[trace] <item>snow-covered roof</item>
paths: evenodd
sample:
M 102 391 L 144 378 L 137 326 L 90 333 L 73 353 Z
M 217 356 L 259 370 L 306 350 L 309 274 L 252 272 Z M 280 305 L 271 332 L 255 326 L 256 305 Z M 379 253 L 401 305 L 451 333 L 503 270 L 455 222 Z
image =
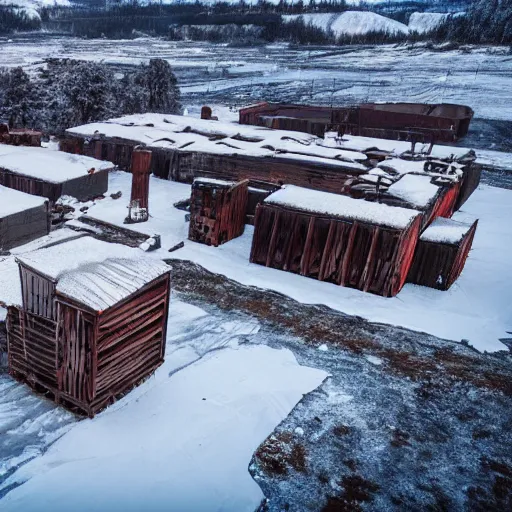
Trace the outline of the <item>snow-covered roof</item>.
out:
M 423 208 L 429 205 L 435 198 L 439 191 L 439 187 L 436 185 L 431 183 L 431 177 L 423 175 L 406 174 L 403 177 L 388 187 L 387 193 L 395 197 L 399 198 L 416 207 Z
M 67 134 L 88 137 L 100 136 L 120 138 L 157 148 L 230 155 L 239 154 L 260 157 L 270 157 L 287 158 L 339 166 L 344 166 L 363 171 L 367 168 L 359 163 L 368 160 L 362 152 L 324 146 L 324 139 L 305 133 L 283 130 L 275 130 L 264 127 L 214 121 L 182 116 L 149 113 L 132 115 L 97 123 L 80 126 L 67 130 Z
M 313 190 L 292 185 L 286 185 L 279 190 L 267 197 L 264 202 L 268 204 L 272 204 L 345 219 L 357 220 L 362 222 L 402 229 L 407 227 L 415 217 L 421 214 L 417 211 L 410 209 L 390 206 L 352 198 L 335 194 Z
M 44 205 L 47 201 L 47 199 L 42 197 L 32 195 L 21 192 L 14 189 L 8 188 L 0 185 L 0 218 L 2 218 L 21 212 Z
M 14 173 L 42 180 L 53 183 L 60 183 L 84 176 L 93 168 L 97 171 L 115 168 L 113 163 L 99 160 L 85 156 L 50 150 L 44 148 L 4 145 L 0 144 L 0 169 L 4 169 Z
M 222 187 L 230 187 L 236 184 L 237 183 L 233 181 L 219 180 L 221 179 L 207 178 L 200 177 L 194 179 L 194 184 L 199 184 L 214 185 Z
M 337 134 L 326 134 L 326 136 L 324 144 L 334 148 L 365 152 L 373 149 L 384 151 L 397 156 L 410 151 L 412 146 L 410 142 L 383 139 L 349 135 L 344 135 L 340 141 L 337 137 Z M 429 156 L 435 158 L 450 158 L 461 159 L 470 155 L 473 151 L 468 148 L 438 145 L 434 145 Z M 426 154 L 431 144 L 423 143 L 416 143 L 415 148 L 415 153 L 421 153 Z
M 138 249 L 100 241 L 90 237 L 83 237 L 72 241 L 18 256 L 17 260 L 58 283 L 56 287 L 58 292 L 79 302 L 96 311 L 101 311 L 110 307 L 134 293 L 147 284 L 169 271 L 170 267 L 161 261 L 149 257 Z
M 467 234 L 472 227 L 472 224 L 460 222 L 449 219 L 439 217 L 420 235 L 420 240 L 423 241 L 441 243 L 456 244 L 460 242 Z

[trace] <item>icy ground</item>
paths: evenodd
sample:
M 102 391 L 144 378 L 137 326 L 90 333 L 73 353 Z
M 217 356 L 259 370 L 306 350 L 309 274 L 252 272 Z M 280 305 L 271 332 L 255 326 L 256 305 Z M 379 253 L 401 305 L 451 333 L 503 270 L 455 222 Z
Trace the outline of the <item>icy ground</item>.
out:
M 280 44 L 240 48 L 196 42 L 173 42 L 150 38 L 131 40 L 91 40 L 37 35 L 17 35 L 0 45 L 0 66 L 23 66 L 34 70 L 46 57 L 66 57 L 105 62 L 122 71 L 152 57 L 166 58 L 176 71 L 185 106 L 192 106 L 194 114 L 202 104 L 234 105 L 238 106 L 261 100 L 330 105 L 341 105 L 364 101 L 385 101 L 446 102 L 468 104 L 474 109 L 477 120 L 473 122 L 469 138 L 462 142 L 467 145 L 500 149 L 510 148 L 512 109 L 509 92 L 512 88 L 512 60 L 506 47 L 465 47 L 460 49 L 439 51 L 427 49 L 424 44 L 405 45 L 331 47 L 292 47 Z
M 166 258 L 171 257 L 196 262 L 212 272 L 222 274 L 243 284 L 277 291 L 306 304 L 323 304 L 347 314 L 357 315 L 372 321 L 386 323 L 432 334 L 441 338 L 457 341 L 466 340 L 480 351 L 508 350 L 500 339 L 509 337 L 508 332 L 512 330 L 512 315 L 509 305 L 512 300 L 512 290 L 509 284 L 512 278 L 512 266 L 508 263 L 512 245 L 512 226 L 509 220 L 512 191 L 482 185 L 453 219 L 467 223 L 480 219 L 473 247 L 463 273 L 450 290 L 446 292 L 407 284 L 396 298 L 385 298 L 352 289 L 249 263 L 253 227 L 247 225 L 242 236 L 217 248 L 210 247 L 188 241 L 188 224 L 185 220 L 185 212 L 172 208 L 172 204 L 190 196 L 190 186 L 152 177 L 150 187 L 150 221 L 130 228 L 151 235 L 158 232 L 162 238 L 162 249 L 153 253 L 154 257 Z M 130 196 L 131 174 L 116 172 L 110 175 L 110 193 L 122 191 L 121 199 L 114 200 L 108 197 L 89 207 L 88 216 L 122 226 L 126 213 L 126 200 Z M 171 253 L 166 251 L 183 240 L 185 244 L 184 248 Z
M 25 387 L 0 374 L 0 389 L 9 391 L 2 398 L 0 410 L 0 496 L 6 494 L 0 502 L 1 511 L 68 511 L 71 502 L 75 511 L 89 511 L 120 507 L 126 511 L 139 510 L 254 511 L 264 495 L 246 470 L 253 452 L 304 395 L 319 385 L 327 375 L 325 371 L 299 366 L 291 350 L 269 348 L 257 320 L 242 318 L 236 314 L 212 315 L 173 296 L 171 301 L 166 361 L 149 380 L 92 420 L 77 421 L 69 414 L 30 393 Z M 64 431 L 68 432 L 50 447 L 51 442 Z

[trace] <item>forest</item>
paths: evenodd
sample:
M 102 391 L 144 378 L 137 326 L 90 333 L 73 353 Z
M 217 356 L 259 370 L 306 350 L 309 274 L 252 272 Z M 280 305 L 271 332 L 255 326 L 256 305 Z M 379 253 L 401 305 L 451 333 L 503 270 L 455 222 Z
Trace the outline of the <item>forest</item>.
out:
M 4 120 L 12 127 L 24 127 L 38 129 L 47 134 L 59 135 L 70 127 L 128 114 L 142 113 L 147 111 L 173 114 L 181 112 L 180 93 L 174 73 L 169 63 L 162 59 L 151 59 L 148 65 L 142 64 L 120 77 L 105 64 L 64 59 L 48 59 L 45 64 L 35 76 L 29 75 L 20 67 L 9 69 L 0 69 L 0 120 Z
M 379 6 L 365 2 L 357 6 L 349 5 L 343 0 L 299 1 L 294 3 L 281 0 L 276 4 L 266 0 L 251 3 L 241 0 L 237 3 L 220 2 L 212 4 L 197 1 L 193 3 L 178 2 L 165 5 L 160 3 L 146 4 L 134 0 L 128 3 L 115 1 L 106 8 L 86 6 L 72 8 L 46 7 L 41 10 L 39 19 L 27 16 L 24 10 L 12 7 L 0 7 L 0 34 L 22 31 L 44 29 L 48 31 L 69 33 L 75 36 L 91 38 L 133 38 L 143 34 L 164 37 L 174 40 L 186 39 L 241 44 L 263 44 L 276 41 L 282 41 L 297 44 L 378 44 L 405 41 L 429 40 L 438 43 L 451 42 L 463 44 L 491 44 L 508 45 L 512 43 L 512 0 L 473 0 L 469 3 L 461 0 L 460 9 L 464 8 L 465 15 L 450 17 L 435 30 L 427 34 L 412 33 L 408 35 L 371 32 L 355 37 L 337 37 L 299 19 L 292 22 L 285 22 L 281 16 L 311 13 L 335 13 L 350 10 L 370 10 L 407 24 L 412 12 L 425 9 L 425 3 L 413 1 L 401 2 L 388 2 Z M 432 7 L 442 12 L 445 4 L 433 2 Z M 451 4 L 451 9 L 459 5 Z

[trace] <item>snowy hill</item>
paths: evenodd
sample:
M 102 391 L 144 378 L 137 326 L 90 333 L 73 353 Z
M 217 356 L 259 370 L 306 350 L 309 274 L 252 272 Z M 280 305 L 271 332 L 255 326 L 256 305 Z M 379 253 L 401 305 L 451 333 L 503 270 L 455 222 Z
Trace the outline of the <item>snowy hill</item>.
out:
M 364 35 L 374 32 L 385 33 L 391 35 L 403 34 L 406 35 L 410 32 L 407 26 L 397 21 L 369 11 L 348 11 L 341 13 L 333 13 L 305 14 L 301 16 L 306 24 L 310 23 L 326 32 L 330 30 L 337 37 L 344 35 Z M 299 15 L 282 16 L 285 22 L 291 21 L 298 18 Z
M 444 13 L 416 12 L 411 14 L 408 27 L 410 32 L 414 32 L 420 34 L 426 34 L 433 31 L 450 18 L 458 16 L 464 16 L 463 12 L 451 14 Z
M 23 13 L 31 19 L 40 19 L 39 10 L 44 7 L 62 6 L 66 7 L 71 5 L 69 0 L 0 0 L 0 7 L 7 6 L 13 6 L 17 8 L 18 12 Z

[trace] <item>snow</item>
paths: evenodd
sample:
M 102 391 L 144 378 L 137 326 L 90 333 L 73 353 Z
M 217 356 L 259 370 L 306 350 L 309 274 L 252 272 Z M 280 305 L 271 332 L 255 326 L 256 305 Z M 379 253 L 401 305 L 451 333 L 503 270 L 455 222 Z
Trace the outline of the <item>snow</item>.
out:
M 388 152 L 398 156 L 403 153 L 411 151 L 412 143 L 408 142 L 349 135 L 344 135 L 340 141 L 335 134 L 327 133 L 325 144 L 334 147 L 357 151 L 367 151 L 371 149 L 376 149 Z M 452 158 L 461 159 L 467 156 L 472 150 L 468 148 L 452 146 L 434 145 L 430 156 L 433 158 Z M 426 154 L 431 144 L 423 143 L 417 143 L 415 147 L 415 153 L 422 154 Z
M 512 316 L 508 305 L 512 300 L 512 291 L 509 284 L 512 279 L 512 268 L 509 263 L 509 256 L 512 245 L 512 226 L 509 221 L 512 191 L 482 185 L 465 204 L 462 211 L 455 213 L 454 220 L 471 224 L 479 218 L 479 227 L 463 273 L 448 292 L 407 284 L 395 298 L 385 298 L 263 266 L 249 263 L 249 258 L 254 228 L 247 225 L 242 236 L 216 248 L 188 241 L 188 224 L 185 220 L 185 213 L 169 206 L 190 196 L 190 185 L 150 178 L 150 221 L 130 227 L 143 233 L 160 233 L 162 238 L 162 249 L 149 253 L 148 257 L 169 258 L 168 249 L 184 240 L 184 247 L 172 253 L 172 257 L 191 261 L 201 265 L 211 272 L 218 273 L 246 285 L 273 290 L 306 304 L 322 304 L 347 314 L 357 315 L 372 321 L 396 325 L 455 341 L 466 339 L 479 351 L 508 350 L 500 340 L 508 336 L 507 332 L 512 330 Z M 89 216 L 124 227 L 123 220 L 126 215 L 126 203 L 107 198 L 90 207 Z M 130 197 L 131 174 L 115 171 L 110 176 L 110 192 L 123 191 L 123 197 Z
M 162 262 L 148 258 L 138 249 L 127 247 L 123 245 L 106 243 L 87 236 L 18 256 L 18 261 L 57 282 L 56 290 L 60 293 L 76 300 L 96 311 L 101 311 L 110 307 L 134 293 L 145 285 L 170 271 L 169 266 Z
M 126 116 L 104 122 L 93 123 L 69 129 L 67 133 L 89 137 L 103 135 L 107 137 L 116 137 L 141 143 L 153 148 L 165 148 L 188 152 L 192 151 L 228 155 L 239 154 L 262 157 L 289 158 L 294 160 L 316 162 L 336 166 L 343 166 L 361 170 L 366 168 L 357 162 L 366 160 L 366 156 L 360 152 L 333 148 L 323 146 L 323 140 L 313 135 L 283 130 L 274 130 L 262 127 L 206 120 L 182 116 L 149 113 Z
M 115 168 L 111 162 L 97 160 L 86 156 L 69 154 L 64 152 L 55 151 L 51 151 L 44 148 L 11 146 L 7 145 L 0 145 L 0 169 L 8 170 L 14 173 L 42 180 L 53 183 L 60 183 L 87 175 L 89 170 L 94 169 L 98 171 Z
M 410 32 L 414 32 L 420 34 L 424 34 L 432 32 L 436 29 L 448 19 L 450 15 L 446 13 L 422 12 L 413 12 L 410 17 L 408 27 Z
M 303 396 L 321 384 L 328 374 L 323 371 L 300 366 L 291 351 L 273 349 L 263 345 L 237 346 L 238 333 L 254 333 L 254 326 L 243 328 L 242 322 L 221 325 L 209 335 L 221 343 L 231 340 L 227 347 L 207 354 L 192 365 L 194 349 L 180 340 L 194 340 L 189 331 L 194 324 L 211 325 L 211 316 L 193 306 L 173 301 L 171 305 L 166 361 L 153 377 L 92 420 L 84 420 L 75 425 L 43 455 L 20 467 L 3 485 L 25 482 L 2 498 L 2 510 L 28 512 L 51 508 L 55 512 L 68 511 L 71 502 L 76 512 L 108 509 L 130 511 L 148 510 L 155 511 L 173 510 L 253 512 L 265 496 L 248 472 L 248 465 L 256 448 L 288 414 Z M 209 336 L 199 335 L 205 342 Z
M 268 196 L 264 202 L 268 204 L 272 204 L 345 219 L 349 219 L 400 229 L 404 229 L 419 215 L 418 211 L 355 199 L 345 196 L 303 188 L 292 185 L 285 185 L 279 190 Z
M 419 238 L 423 241 L 434 242 L 439 243 L 458 244 L 464 237 L 472 227 L 471 223 L 458 222 L 451 219 L 437 218 L 422 234 Z
M 439 187 L 436 185 L 431 183 L 431 177 L 427 176 L 407 174 L 394 183 L 389 187 L 387 193 L 399 198 L 416 207 L 423 208 L 427 207 L 435 198 L 439 191 Z
M 209 178 L 205 178 L 199 177 L 201 178 L 196 178 L 194 179 L 194 183 L 204 184 L 215 185 L 225 187 L 230 187 L 236 184 L 236 182 L 217 179 Z
M 9 188 L 0 185 L 0 218 L 3 218 L 13 214 L 21 212 L 44 205 L 48 201 L 44 198 L 31 195 Z
M 305 24 L 310 24 L 325 31 L 332 31 L 336 37 L 348 35 L 348 36 L 363 35 L 374 32 L 383 32 L 389 34 L 408 34 L 409 30 L 407 26 L 397 21 L 369 11 L 347 11 L 340 13 L 318 13 L 298 15 L 292 15 L 282 16 L 285 22 L 292 21 L 302 16 Z

